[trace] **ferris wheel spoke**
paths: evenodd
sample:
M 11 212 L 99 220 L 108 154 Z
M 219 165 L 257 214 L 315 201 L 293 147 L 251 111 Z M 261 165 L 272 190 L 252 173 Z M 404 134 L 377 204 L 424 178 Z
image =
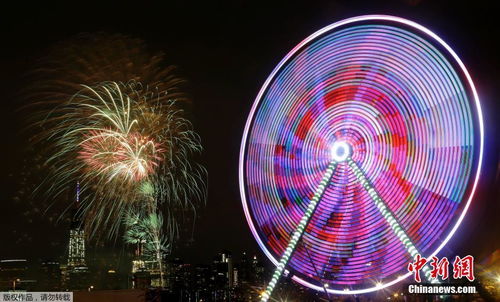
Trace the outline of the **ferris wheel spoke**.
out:
M 322 197 L 334 173 L 337 163 L 334 159 L 329 164 L 318 186 L 315 191 L 314 195 L 308 205 L 304 214 L 296 228 L 286 248 L 277 265 L 270 282 L 261 297 L 261 302 L 266 302 L 270 298 L 271 294 L 279 279 L 283 273 L 288 262 L 304 232 Z
M 398 238 L 402 243 L 410 255 L 415 258 L 417 254 L 420 254 L 418 250 L 397 220 L 382 198 L 378 194 L 375 189 L 373 185 L 367 178 L 365 174 L 361 169 L 350 156 L 346 161 L 354 173 L 360 183 L 367 192 L 375 204 L 382 215 L 390 226 L 393 231 Z M 431 270 L 427 265 L 423 267 L 424 273 L 428 281 L 434 283 L 438 283 L 437 279 L 432 279 L 430 276 Z
M 325 293 L 328 298 L 329 302 L 330 301 L 330 297 L 329 293 L 327 289 L 328 284 L 323 282 L 323 278 L 320 275 L 320 273 L 309 251 L 309 249 L 305 243 L 306 242 L 302 241 L 303 246 L 307 256 L 317 276 L 319 281 L 322 282 L 322 286 Z

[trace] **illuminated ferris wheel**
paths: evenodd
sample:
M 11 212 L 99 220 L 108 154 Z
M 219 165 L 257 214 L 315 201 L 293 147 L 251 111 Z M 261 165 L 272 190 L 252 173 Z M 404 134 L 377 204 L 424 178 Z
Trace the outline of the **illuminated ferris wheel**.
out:
M 457 55 L 442 39 L 426 28 L 411 21 L 392 16 L 370 15 L 347 19 L 328 26 L 310 36 L 294 48 L 275 68 L 262 87 L 249 114 L 241 145 L 239 172 L 240 190 L 245 214 L 253 235 L 266 255 L 276 266 L 276 271 L 262 299 L 267 301 L 281 274 L 288 274 L 298 283 L 317 290 L 338 294 L 355 294 L 373 291 L 392 285 L 408 276 L 406 267 L 418 253 L 427 258 L 436 255 L 453 236 L 469 207 L 479 178 L 483 148 L 483 124 L 479 100 L 469 73 Z M 424 268 L 425 275 L 429 276 L 429 268 Z

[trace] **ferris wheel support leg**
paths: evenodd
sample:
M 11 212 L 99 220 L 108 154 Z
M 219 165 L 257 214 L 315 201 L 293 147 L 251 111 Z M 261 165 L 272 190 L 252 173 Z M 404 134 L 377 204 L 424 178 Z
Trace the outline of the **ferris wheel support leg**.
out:
M 283 273 L 289 259 L 302 236 L 312 216 L 316 209 L 318 204 L 330 181 L 335 170 L 337 163 L 336 161 L 331 161 L 328 166 L 323 177 L 314 194 L 305 212 L 293 234 L 281 258 L 265 291 L 261 296 L 261 302 L 265 302 L 268 301 L 279 279 Z
M 415 258 L 419 252 L 408 236 L 405 231 L 400 225 L 396 219 L 393 214 L 382 199 L 378 194 L 371 183 L 367 179 L 365 174 L 352 158 L 348 157 L 347 162 L 348 164 L 353 171 L 358 180 L 364 188 L 368 193 L 382 215 L 386 220 L 395 234 L 399 239 L 412 257 Z M 423 268 L 424 273 L 428 281 L 432 283 L 439 283 L 437 279 L 434 279 L 430 277 L 431 272 L 429 267 L 426 264 Z

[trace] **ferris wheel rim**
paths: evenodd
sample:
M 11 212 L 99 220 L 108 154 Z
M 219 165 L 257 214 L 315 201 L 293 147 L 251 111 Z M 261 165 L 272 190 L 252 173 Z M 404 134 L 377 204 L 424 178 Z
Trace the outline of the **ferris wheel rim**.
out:
M 372 15 L 362 15 L 341 20 L 324 27 L 310 35 L 298 44 L 277 64 L 260 89 L 253 103 L 246 122 L 240 147 L 239 162 L 239 183 L 240 195 L 246 219 L 253 236 L 264 253 L 274 265 L 278 265 L 278 260 L 271 253 L 260 237 L 255 226 L 248 206 L 248 202 L 246 197 L 244 168 L 247 142 L 250 129 L 258 108 L 268 87 L 278 73 L 289 60 L 300 50 L 310 42 L 328 32 L 342 26 L 354 23 L 368 21 L 387 21 L 406 26 L 420 33 L 436 42 L 454 59 L 454 63 L 457 63 L 463 76 L 467 79 L 467 84 L 473 97 L 474 101 L 475 116 L 477 119 L 479 127 L 479 152 L 476 170 L 473 183 L 465 205 L 460 215 L 449 232 L 441 243 L 428 257 L 432 257 L 438 254 L 451 239 L 461 224 L 468 210 L 476 192 L 481 172 L 484 149 L 484 124 L 480 100 L 477 91 L 470 75 L 464 63 L 450 46 L 436 34 L 429 29 L 413 21 L 396 16 L 388 15 L 370 14 Z M 393 285 L 408 277 L 412 273 L 407 273 L 390 281 L 367 288 L 348 290 L 341 290 L 322 287 L 311 283 L 295 275 L 291 278 L 300 284 L 319 291 L 326 291 L 333 294 L 359 294 L 373 292 Z M 288 274 L 288 269 L 284 271 Z

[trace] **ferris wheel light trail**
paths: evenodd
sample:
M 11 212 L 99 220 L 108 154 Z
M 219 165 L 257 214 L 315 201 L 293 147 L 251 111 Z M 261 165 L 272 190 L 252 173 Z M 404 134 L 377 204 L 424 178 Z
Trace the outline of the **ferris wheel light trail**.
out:
M 334 23 L 312 34 L 290 51 L 274 69 L 257 95 L 246 123 L 240 150 L 239 180 L 242 204 L 251 232 L 264 253 L 276 267 L 277 272 L 263 298 L 266 302 L 282 273 L 290 272 L 291 279 L 301 285 L 328 294 L 352 295 L 378 291 L 398 283 L 413 274 L 406 269 L 418 253 L 428 259 L 438 254 L 457 231 L 472 202 L 480 176 L 484 145 L 484 128 L 479 97 L 467 69 L 453 49 L 430 30 L 412 21 L 393 16 L 369 15 L 351 18 Z M 290 242 L 309 205 L 328 166 L 334 161 L 335 169 L 302 233 L 294 243 Z M 431 283 L 430 268 L 424 265 L 422 272 Z
M 406 233 L 392 214 L 360 168 L 350 156 L 351 148 L 346 142 L 335 142 L 332 147 L 332 159 L 305 213 L 293 234 L 276 268 L 271 280 L 261 298 L 261 302 L 265 302 L 269 299 L 291 256 L 319 202 L 332 177 L 338 162 L 346 161 L 349 166 L 353 171 L 357 179 L 370 196 L 386 221 L 410 254 L 414 259 L 419 252 Z M 438 283 L 437 279 L 430 278 L 430 270 L 427 265 L 423 267 L 424 274 L 430 283 Z
M 355 175 L 360 183 L 370 196 L 379 210 L 382 215 L 390 226 L 399 239 L 413 258 L 415 258 L 417 254 L 420 254 L 418 250 L 412 242 L 404 230 L 398 222 L 394 217 L 393 213 L 389 210 L 382 199 L 378 194 L 361 169 L 352 158 L 348 157 L 346 160 L 348 164 L 353 171 Z M 431 271 L 427 265 L 423 267 L 424 273 L 429 282 L 434 283 L 438 283 L 438 280 L 430 277 Z
M 287 264 L 289 259 L 301 237 L 320 200 L 332 177 L 337 164 L 336 160 L 332 160 L 328 166 L 323 177 L 314 194 L 305 212 L 295 230 L 280 260 L 266 289 L 261 298 L 261 302 L 266 302 L 270 297 L 272 292 L 284 270 L 284 269 Z

